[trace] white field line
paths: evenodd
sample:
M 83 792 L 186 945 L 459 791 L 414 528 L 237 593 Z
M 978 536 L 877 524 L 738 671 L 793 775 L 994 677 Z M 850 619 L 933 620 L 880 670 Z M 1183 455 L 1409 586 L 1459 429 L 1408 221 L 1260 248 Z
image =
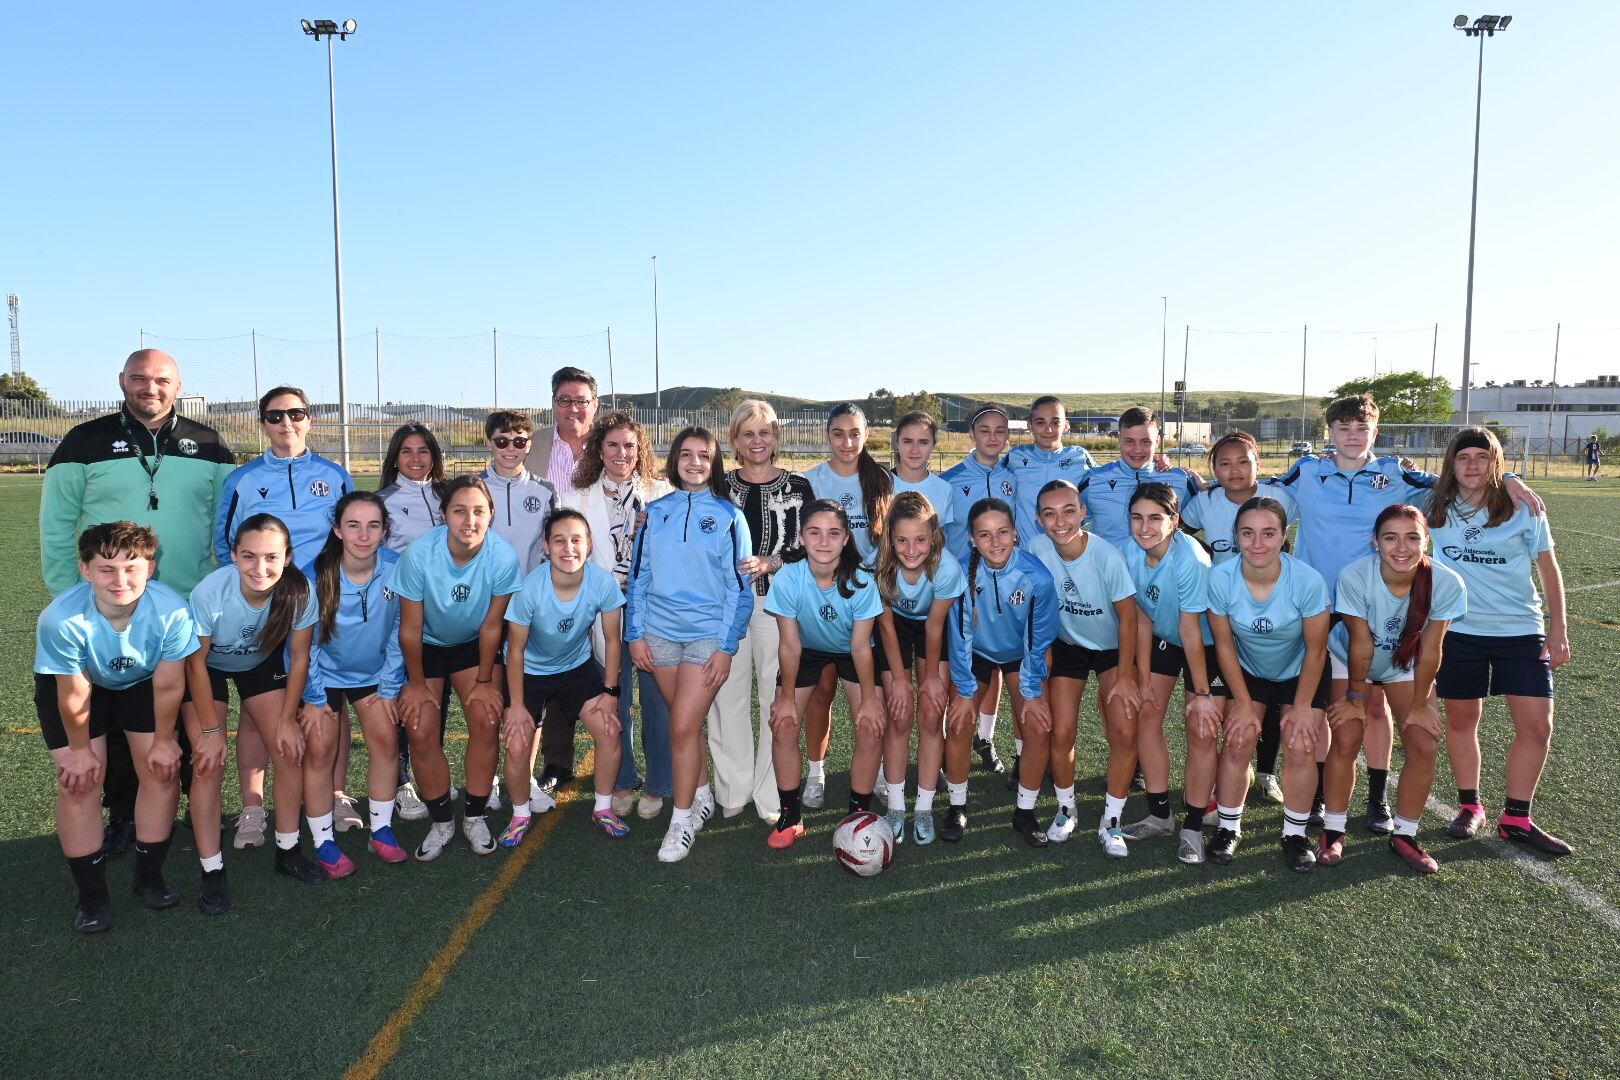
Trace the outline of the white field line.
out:
M 1611 588 L 1620 585 L 1620 578 L 1605 582 L 1595 583 L 1565 588 L 1566 595 L 1583 593 Z
M 1564 527 L 1560 527 L 1558 531 L 1561 533 L 1565 533 L 1604 540 L 1616 543 L 1620 543 L 1620 537 L 1618 537 L 1590 532 Z

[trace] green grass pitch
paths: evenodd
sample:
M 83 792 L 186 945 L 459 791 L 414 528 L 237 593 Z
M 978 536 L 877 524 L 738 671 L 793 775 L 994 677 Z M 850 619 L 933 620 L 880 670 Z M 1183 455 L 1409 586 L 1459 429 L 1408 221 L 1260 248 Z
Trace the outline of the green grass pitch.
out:
M 111 864 L 116 930 L 88 940 L 70 933 L 72 889 L 52 831 L 52 779 L 30 704 L 34 621 L 45 600 L 37 558 L 37 477 L 0 477 L 0 710 L 0 1001 L 0 1074 L 17 1077 L 335 1077 L 381 1065 L 387 1077 L 945 1076 L 1272 1077 L 1608 1077 L 1620 1075 L 1620 971 L 1614 915 L 1620 896 L 1614 793 L 1620 754 L 1613 716 L 1620 696 L 1620 500 L 1609 483 L 1543 480 L 1571 598 L 1574 663 L 1559 675 L 1558 728 L 1536 815 L 1577 848 L 1542 881 L 1482 843 L 1449 841 L 1432 815 L 1423 826 L 1443 873 L 1420 881 L 1359 828 L 1341 868 L 1290 876 L 1277 855 L 1278 807 L 1251 806 L 1244 849 L 1231 867 L 1181 867 L 1168 843 L 1141 843 L 1126 862 L 1108 862 L 1084 828 L 1071 843 L 1031 853 L 1008 828 L 1012 800 L 998 778 L 974 774 L 968 838 L 960 845 L 902 846 L 892 870 L 870 881 L 836 871 L 828 841 L 847 791 L 847 718 L 840 716 L 827 809 L 810 814 L 811 836 L 786 854 L 769 851 L 753 815 L 710 824 L 685 863 L 666 868 L 653 858 L 667 817 L 610 842 L 573 802 L 433 994 L 423 995 L 391 1058 L 366 1053 L 511 855 L 478 859 L 459 841 L 435 864 L 379 865 L 357 831 L 341 839 L 361 872 L 311 889 L 272 875 L 267 852 L 228 853 L 234 910 L 213 920 L 195 912 L 196 864 L 188 833 L 178 828 L 168 875 L 187 895 L 179 909 L 147 913 L 129 895 L 130 859 Z M 1101 797 L 1102 739 L 1089 694 L 1080 736 L 1081 821 L 1090 821 Z M 1486 711 L 1484 801 L 1497 811 L 1508 718 L 1498 702 Z M 350 792 L 360 791 L 364 760 L 357 741 Z M 1451 802 L 1455 791 L 1443 764 L 1435 794 Z M 402 843 L 414 844 L 423 824 L 403 823 Z

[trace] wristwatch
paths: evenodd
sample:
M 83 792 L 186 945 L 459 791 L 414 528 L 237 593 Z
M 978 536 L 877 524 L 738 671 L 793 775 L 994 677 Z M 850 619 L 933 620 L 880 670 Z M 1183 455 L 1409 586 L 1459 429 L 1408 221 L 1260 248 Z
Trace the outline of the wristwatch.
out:
M 616 698 L 621 697 L 621 688 L 617 686 L 611 686 L 603 685 L 601 692 Z

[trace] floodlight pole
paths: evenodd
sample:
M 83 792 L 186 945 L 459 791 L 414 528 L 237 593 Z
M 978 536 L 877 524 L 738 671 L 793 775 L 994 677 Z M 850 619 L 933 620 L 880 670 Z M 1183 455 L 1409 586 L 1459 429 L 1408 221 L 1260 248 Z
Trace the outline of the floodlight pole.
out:
M 1161 296 L 1162 309 L 1161 316 L 1161 389 L 1159 415 L 1162 426 L 1166 406 L 1167 347 L 1167 297 Z
M 1483 50 L 1486 37 L 1493 36 L 1497 29 L 1505 30 L 1507 26 L 1498 24 L 1497 17 L 1486 17 L 1491 20 L 1487 27 L 1482 27 L 1479 20 L 1472 26 L 1453 25 L 1479 40 L 1476 86 L 1476 120 L 1475 124 L 1466 294 L 1461 401 L 1462 424 L 1467 425 L 1470 421 L 1471 391 L 1471 340 L 1474 291 L 1476 233 L 1483 76 Z
M 653 304 L 655 342 L 655 408 L 661 409 L 661 387 L 658 295 L 657 256 L 651 257 L 652 265 Z

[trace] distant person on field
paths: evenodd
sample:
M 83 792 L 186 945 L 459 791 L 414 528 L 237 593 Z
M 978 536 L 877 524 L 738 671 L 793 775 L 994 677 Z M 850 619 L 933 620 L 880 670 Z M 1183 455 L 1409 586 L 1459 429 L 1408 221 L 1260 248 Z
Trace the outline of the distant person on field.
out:
M 1589 438 L 1586 448 L 1587 481 L 1594 482 L 1598 479 L 1601 463 L 1601 447 L 1598 438 L 1594 435 Z
M 175 360 L 157 349 L 143 349 L 129 355 L 118 378 L 124 401 L 120 410 L 73 427 L 54 451 L 45 477 L 39 515 L 43 577 L 50 594 L 57 596 L 81 583 L 78 546 L 80 534 L 90 526 L 124 519 L 152 529 L 160 544 L 151 561 L 152 574 L 183 597 L 216 566 L 210 538 L 215 506 L 236 462 L 216 430 L 177 413 L 175 406 L 183 385 Z M 120 857 L 134 838 L 136 776 L 122 728 L 114 722 L 107 732 L 107 774 L 104 792 L 107 809 L 106 854 Z

